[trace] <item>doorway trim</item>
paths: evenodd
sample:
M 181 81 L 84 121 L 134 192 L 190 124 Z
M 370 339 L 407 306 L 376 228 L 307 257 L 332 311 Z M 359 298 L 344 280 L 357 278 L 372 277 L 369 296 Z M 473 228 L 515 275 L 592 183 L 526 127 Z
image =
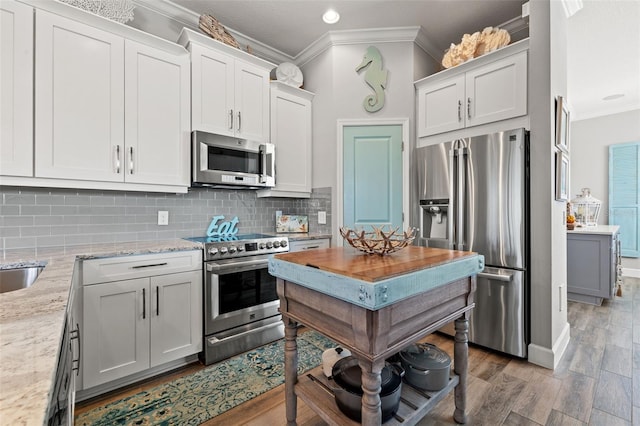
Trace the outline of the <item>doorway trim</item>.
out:
M 334 246 L 343 246 L 343 239 L 339 232 L 339 227 L 343 225 L 343 216 L 344 212 L 343 197 L 344 193 L 343 182 L 343 168 L 344 164 L 343 154 L 344 144 L 343 135 L 345 127 L 358 126 L 397 125 L 402 126 L 402 140 L 403 144 L 402 161 L 403 174 L 402 176 L 403 218 L 402 231 L 406 230 L 408 226 L 410 211 L 409 197 L 410 193 L 409 184 L 409 173 L 410 159 L 409 152 L 411 147 L 410 140 L 409 118 L 385 118 L 381 119 L 337 119 L 337 152 L 336 165 L 337 169 L 336 196 L 336 226 L 334 229 Z

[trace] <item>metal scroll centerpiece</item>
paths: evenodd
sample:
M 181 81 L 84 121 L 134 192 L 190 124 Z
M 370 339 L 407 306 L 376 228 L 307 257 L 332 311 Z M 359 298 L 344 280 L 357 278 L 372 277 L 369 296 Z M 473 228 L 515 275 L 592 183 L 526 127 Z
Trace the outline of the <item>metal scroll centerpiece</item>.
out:
M 340 227 L 341 236 L 353 247 L 367 254 L 377 254 L 381 256 L 398 251 L 411 244 L 415 238 L 416 232 L 415 228 L 409 228 L 402 233 L 398 233 L 399 228 L 385 230 L 384 226 L 379 228 L 372 225 L 373 231 L 369 232 L 362 230 L 352 230 L 346 227 Z

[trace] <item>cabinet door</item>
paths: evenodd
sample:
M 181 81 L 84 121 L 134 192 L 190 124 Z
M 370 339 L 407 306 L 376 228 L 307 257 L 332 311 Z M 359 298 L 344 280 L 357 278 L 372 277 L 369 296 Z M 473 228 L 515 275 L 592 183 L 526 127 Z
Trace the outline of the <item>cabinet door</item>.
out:
M 463 102 L 465 98 L 465 84 L 464 75 L 459 75 L 446 80 L 424 85 L 418 88 L 418 105 L 417 109 L 418 113 L 418 137 L 423 137 L 436 134 L 463 128 L 465 124 L 466 106 Z
M 612 298 L 612 291 L 611 258 L 613 249 L 611 236 L 595 234 L 574 234 L 567 234 L 567 292 L 599 298 Z
M 181 185 L 189 186 L 190 153 L 190 108 L 189 59 L 188 55 L 178 56 L 128 40 L 125 45 L 125 132 L 126 152 L 125 181 L 135 183 Z
M 26 5 L 12 1 L 1 1 L 0 6 L 0 149 L 0 175 L 32 176 L 33 172 L 33 9 Z
M 230 136 L 234 135 L 233 121 L 236 113 L 234 109 L 234 62 L 233 58 L 209 49 L 204 48 L 196 44 L 192 44 L 191 56 L 192 88 L 191 98 L 192 106 L 192 130 L 198 130 Z
M 86 286 L 83 289 L 84 293 L 83 320 L 84 328 L 82 345 L 83 379 L 85 389 L 141 371 L 149 367 L 149 325 L 150 309 L 149 278 L 138 279 Z
M 123 38 L 78 22 L 37 9 L 36 15 L 35 50 L 35 84 L 37 88 L 35 95 L 35 173 L 37 177 L 111 181 L 124 181 L 124 42 Z
M 517 54 L 494 62 L 470 71 L 466 72 L 466 126 L 468 127 L 525 115 L 527 111 L 527 51 Z
M 152 296 L 151 311 L 151 367 L 193 354 L 201 352 L 203 343 L 202 326 L 202 270 L 161 276 L 151 277 L 151 292 Z
M 271 140 L 276 146 L 276 184 L 275 191 L 286 191 L 311 194 L 312 162 L 312 119 L 311 100 L 278 90 L 273 90 L 271 96 Z
M 269 70 L 264 69 L 242 61 L 236 60 L 235 65 L 235 108 L 236 114 L 234 124 L 235 132 L 236 136 L 246 139 L 264 142 L 269 142 Z

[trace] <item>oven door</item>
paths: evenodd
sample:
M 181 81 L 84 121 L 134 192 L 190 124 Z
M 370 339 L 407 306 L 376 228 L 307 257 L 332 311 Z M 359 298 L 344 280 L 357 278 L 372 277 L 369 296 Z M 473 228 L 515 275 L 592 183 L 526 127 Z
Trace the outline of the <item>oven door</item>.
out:
M 210 261 L 205 263 L 205 334 L 209 335 L 260 321 L 266 318 L 279 316 L 279 302 L 276 291 L 276 278 L 268 274 L 268 260 L 271 255 L 261 255 L 238 259 L 232 259 L 217 261 Z

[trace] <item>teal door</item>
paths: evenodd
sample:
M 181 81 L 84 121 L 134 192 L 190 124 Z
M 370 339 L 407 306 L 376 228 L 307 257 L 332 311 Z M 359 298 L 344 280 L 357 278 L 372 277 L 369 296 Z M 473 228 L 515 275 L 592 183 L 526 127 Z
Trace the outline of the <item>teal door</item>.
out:
M 356 228 L 370 231 L 372 226 L 389 226 L 403 230 L 402 163 L 402 125 L 375 125 L 373 126 L 347 126 L 343 128 L 343 225 L 352 229 Z

